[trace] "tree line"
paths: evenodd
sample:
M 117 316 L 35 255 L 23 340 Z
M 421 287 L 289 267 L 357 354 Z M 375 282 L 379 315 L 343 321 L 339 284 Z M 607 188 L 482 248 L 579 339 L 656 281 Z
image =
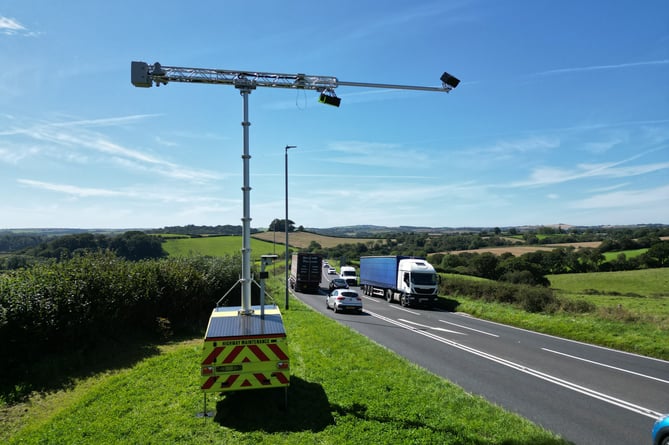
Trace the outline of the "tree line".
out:
M 110 235 L 86 233 L 67 235 L 45 240 L 33 247 L 26 248 L 7 256 L 0 258 L 0 270 L 13 270 L 29 266 L 35 263 L 51 259 L 56 260 L 69 259 L 85 253 L 108 250 L 121 258 L 133 261 L 162 258 L 167 255 L 162 246 L 163 241 L 160 237 L 152 236 L 140 231 L 129 231 L 119 235 Z
M 491 233 L 429 235 L 425 233 L 400 233 L 388 234 L 366 243 L 343 244 L 330 248 L 324 248 L 315 241 L 305 250 L 321 254 L 328 258 L 345 259 L 349 262 L 356 262 L 362 255 L 406 255 L 426 257 L 439 271 L 477 276 L 494 280 L 537 285 L 549 285 L 546 275 L 552 274 L 609 271 L 632 270 L 644 268 L 667 267 L 669 263 L 669 241 L 664 241 L 659 237 L 669 235 L 669 229 L 665 227 L 656 228 L 620 229 L 590 229 L 582 231 L 559 232 L 547 230 L 522 234 L 505 234 L 495 231 Z M 520 242 L 536 244 L 555 244 L 559 243 L 597 241 L 602 242 L 598 248 L 557 247 L 549 251 L 539 250 L 518 256 L 508 253 L 497 256 L 491 253 L 457 252 L 482 248 L 515 245 Z M 648 249 L 645 253 L 628 258 L 623 250 Z M 607 260 L 604 254 L 610 252 L 620 252 L 616 257 Z
M 194 225 L 190 224 L 185 226 L 167 226 L 160 229 L 152 229 L 144 231 L 148 234 L 172 234 L 188 236 L 190 237 L 195 236 L 211 235 L 224 236 L 240 236 L 244 233 L 241 225 L 219 225 L 215 226 L 201 225 Z M 260 230 L 251 228 L 251 233 L 256 233 Z

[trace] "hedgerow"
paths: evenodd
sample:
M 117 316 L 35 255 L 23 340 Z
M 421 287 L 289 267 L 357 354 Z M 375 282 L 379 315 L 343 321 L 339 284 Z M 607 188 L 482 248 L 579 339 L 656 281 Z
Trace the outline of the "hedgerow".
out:
M 47 354 L 83 350 L 107 340 L 116 340 L 136 334 L 146 335 L 164 333 L 167 329 L 204 328 L 208 319 L 208 315 L 218 299 L 237 282 L 241 268 L 240 257 L 217 257 L 173 258 L 132 262 L 118 257 L 109 251 L 82 255 L 66 261 L 38 264 L 32 267 L 0 274 L 0 360 L 3 364 L 0 377 L 4 377 L 36 358 Z
M 495 302 L 513 304 L 531 313 L 535 313 L 555 310 L 559 305 L 558 299 L 550 288 L 538 286 L 523 285 L 490 281 L 482 281 L 463 278 L 449 278 L 441 281 L 439 294 L 456 296 L 460 295 L 489 302 Z

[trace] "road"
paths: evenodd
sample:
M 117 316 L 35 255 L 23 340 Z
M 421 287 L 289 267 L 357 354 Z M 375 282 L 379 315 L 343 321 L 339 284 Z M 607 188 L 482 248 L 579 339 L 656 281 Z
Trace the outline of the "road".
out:
M 321 295 L 295 293 L 297 298 L 311 306 L 317 311 L 335 319 L 434 373 L 457 384 L 470 393 L 477 394 L 554 432 L 576 444 L 608 444 L 633 445 L 650 443 L 650 432 L 655 418 L 669 411 L 669 362 L 585 344 L 486 321 L 459 313 L 404 308 L 379 298 L 363 296 L 364 313 L 360 315 L 340 313 L 336 314 L 325 309 L 325 290 Z M 322 286 L 327 288 L 328 275 L 323 276 Z

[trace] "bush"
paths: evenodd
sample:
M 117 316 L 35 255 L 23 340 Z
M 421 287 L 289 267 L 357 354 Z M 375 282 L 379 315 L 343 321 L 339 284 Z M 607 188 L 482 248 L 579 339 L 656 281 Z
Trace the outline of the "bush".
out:
M 491 281 L 481 281 L 462 278 L 450 278 L 442 280 L 440 287 L 440 293 L 447 295 L 452 295 L 456 296 L 461 295 L 485 301 L 513 304 L 529 312 L 539 312 L 546 311 L 557 305 L 557 299 L 550 288 L 525 285 L 517 285 L 509 283 L 503 283 Z
M 80 255 L 68 261 L 38 264 L 31 268 L 0 274 L 0 336 L 2 340 L 0 378 L 19 371 L 22 366 L 50 353 L 84 351 L 107 340 L 122 341 L 124 336 L 164 334 L 179 329 L 204 329 L 210 312 L 219 298 L 237 282 L 241 267 L 240 257 L 206 258 L 202 257 L 152 260 L 133 262 L 116 257 L 112 252 Z

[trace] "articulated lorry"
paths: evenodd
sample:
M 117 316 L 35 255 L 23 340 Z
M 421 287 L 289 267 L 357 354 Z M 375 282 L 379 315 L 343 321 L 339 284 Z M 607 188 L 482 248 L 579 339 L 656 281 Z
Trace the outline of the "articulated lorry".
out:
M 318 254 L 308 253 L 297 253 L 292 255 L 291 270 L 291 274 L 289 280 L 290 287 L 298 292 L 313 293 L 318 293 L 322 274 L 322 256 Z
M 365 295 L 375 295 L 384 297 L 389 302 L 397 301 L 403 306 L 434 306 L 438 300 L 438 276 L 433 266 L 423 258 L 404 256 L 369 256 L 360 258 L 360 287 Z

